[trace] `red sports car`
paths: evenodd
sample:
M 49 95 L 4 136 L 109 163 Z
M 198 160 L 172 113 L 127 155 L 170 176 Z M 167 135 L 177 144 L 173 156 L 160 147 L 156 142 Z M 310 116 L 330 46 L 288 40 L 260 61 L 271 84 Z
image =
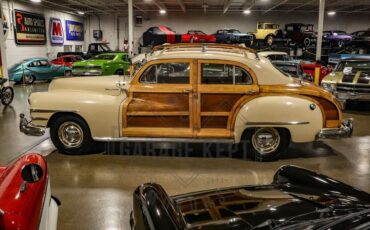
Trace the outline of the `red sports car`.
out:
M 28 154 L 20 158 L 6 167 L 0 167 L 0 229 L 9 230 L 42 230 L 46 229 L 51 230 L 56 229 L 57 225 L 58 207 L 60 203 L 57 199 L 51 196 L 49 176 L 48 177 L 47 165 L 43 157 L 37 154 Z
M 321 81 L 325 76 L 331 72 L 332 72 L 332 68 L 328 67 L 326 67 L 320 64 L 303 62 L 301 65 L 301 68 L 302 66 L 304 72 L 312 76 L 313 80 L 314 79 L 315 73 L 315 67 L 320 67 L 320 70 L 319 83 L 321 83 Z
M 182 35 L 181 40 L 182 43 L 216 43 L 216 37 L 213 35 L 208 35 L 203 32 L 199 30 L 189 30 L 188 32 Z
M 72 66 L 75 62 L 84 60 L 81 56 L 75 55 L 63 55 L 65 56 L 61 56 L 56 59 L 55 59 L 50 62 L 56 65 L 59 65 L 66 66 L 71 68 Z

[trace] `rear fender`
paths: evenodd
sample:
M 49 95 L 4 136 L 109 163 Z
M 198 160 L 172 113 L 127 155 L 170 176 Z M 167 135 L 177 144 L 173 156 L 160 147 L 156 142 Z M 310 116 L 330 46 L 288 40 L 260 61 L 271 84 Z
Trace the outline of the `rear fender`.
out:
M 315 140 L 316 136 L 323 127 L 323 114 L 321 110 L 321 106 L 313 100 L 307 97 L 296 95 L 298 96 L 266 96 L 258 97 L 244 104 L 239 111 L 236 117 L 234 131 L 235 142 L 239 143 L 243 133 L 247 128 L 260 127 L 279 127 L 288 129 L 290 133 L 292 142 L 311 142 Z

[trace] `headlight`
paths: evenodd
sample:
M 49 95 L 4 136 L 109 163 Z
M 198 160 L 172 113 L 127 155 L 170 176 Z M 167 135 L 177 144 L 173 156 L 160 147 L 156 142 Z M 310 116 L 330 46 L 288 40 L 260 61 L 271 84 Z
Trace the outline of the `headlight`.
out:
M 336 91 L 336 83 L 327 83 L 323 82 L 321 85 L 324 89 L 332 93 Z

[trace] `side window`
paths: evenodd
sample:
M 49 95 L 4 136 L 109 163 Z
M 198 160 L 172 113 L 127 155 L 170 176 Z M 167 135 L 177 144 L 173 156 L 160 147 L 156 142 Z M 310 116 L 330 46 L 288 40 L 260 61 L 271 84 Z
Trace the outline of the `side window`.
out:
M 39 61 L 35 61 L 31 63 L 27 66 L 30 67 L 39 67 L 40 65 Z
M 253 82 L 252 78 L 248 72 L 241 68 L 237 66 L 221 64 L 202 64 L 202 84 L 252 84 Z
M 40 62 L 40 66 L 45 67 L 46 67 L 50 66 L 49 62 L 44 60 L 41 60 Z
M 139 81 L 143 83 L 147 83 L 170 84 L 189 84 L 190 80 L 190 67 L 189 63 L 162 63 L 164 64 L 159 64 L 150 66 L 141 76 Z

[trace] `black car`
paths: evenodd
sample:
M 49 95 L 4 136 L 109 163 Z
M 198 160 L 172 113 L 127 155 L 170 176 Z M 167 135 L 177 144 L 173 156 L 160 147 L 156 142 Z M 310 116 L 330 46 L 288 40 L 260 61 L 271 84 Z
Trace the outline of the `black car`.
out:
M 276 37 L 279 38 L 284 38 L 288 40 L 292 43 L 297 44 L 297 45 L 306 47 L 311 45 L 315 43 L 317 39 L 316 33 L 314 32 L 313 28 L 313 24 L 295 23 L 290 23 L 285 25 L 285 31 L 278 30 Z
M 353 38 L 352 43 L 353 44 L 359 47 L 369 48 L 370 46 L 370 30 L 365 30 L 361 31 L 357 31 L 351 34 Z
M 218 43 L 237 44 L 244 44 L 247 46 L 251 46 L 253 42 L 254 37 L 252 34 L 246 33 L 241 33 L 239 30 L 235 29 L 219 29 L 221 30 L 217 30 L 216 33 L 212 34 L 216 37 L 216 42 Z
M 151 27 L 146 31 L 143 34 L 143 46 L 152 46 L 161 45 L 165 43 L 181 43 L 181 40 L 182 34 L 178 34 L 170 28 L 165 26 L 158 26 L 154 27 Z
M 242 186 L 204 191 L 169 197 L 161 186 L 157 184 L 145 184 L 140 186 L 135 190 L 133 212 L 131 216 L 131 228 L 135 230 L 164 229 L 168 230 L 199 229 L 206 230 L 211 229 L 216 230 L 234 229 L 232 230 L 263 229 L 295 230 L 300 229 L 356 229 L 360 230 L 370 229 L 370 194 L 363 192 L 329 177 L 304 169 L 292 166 L 283 166 L 275 173 L 272 184 L 259 186 Z

